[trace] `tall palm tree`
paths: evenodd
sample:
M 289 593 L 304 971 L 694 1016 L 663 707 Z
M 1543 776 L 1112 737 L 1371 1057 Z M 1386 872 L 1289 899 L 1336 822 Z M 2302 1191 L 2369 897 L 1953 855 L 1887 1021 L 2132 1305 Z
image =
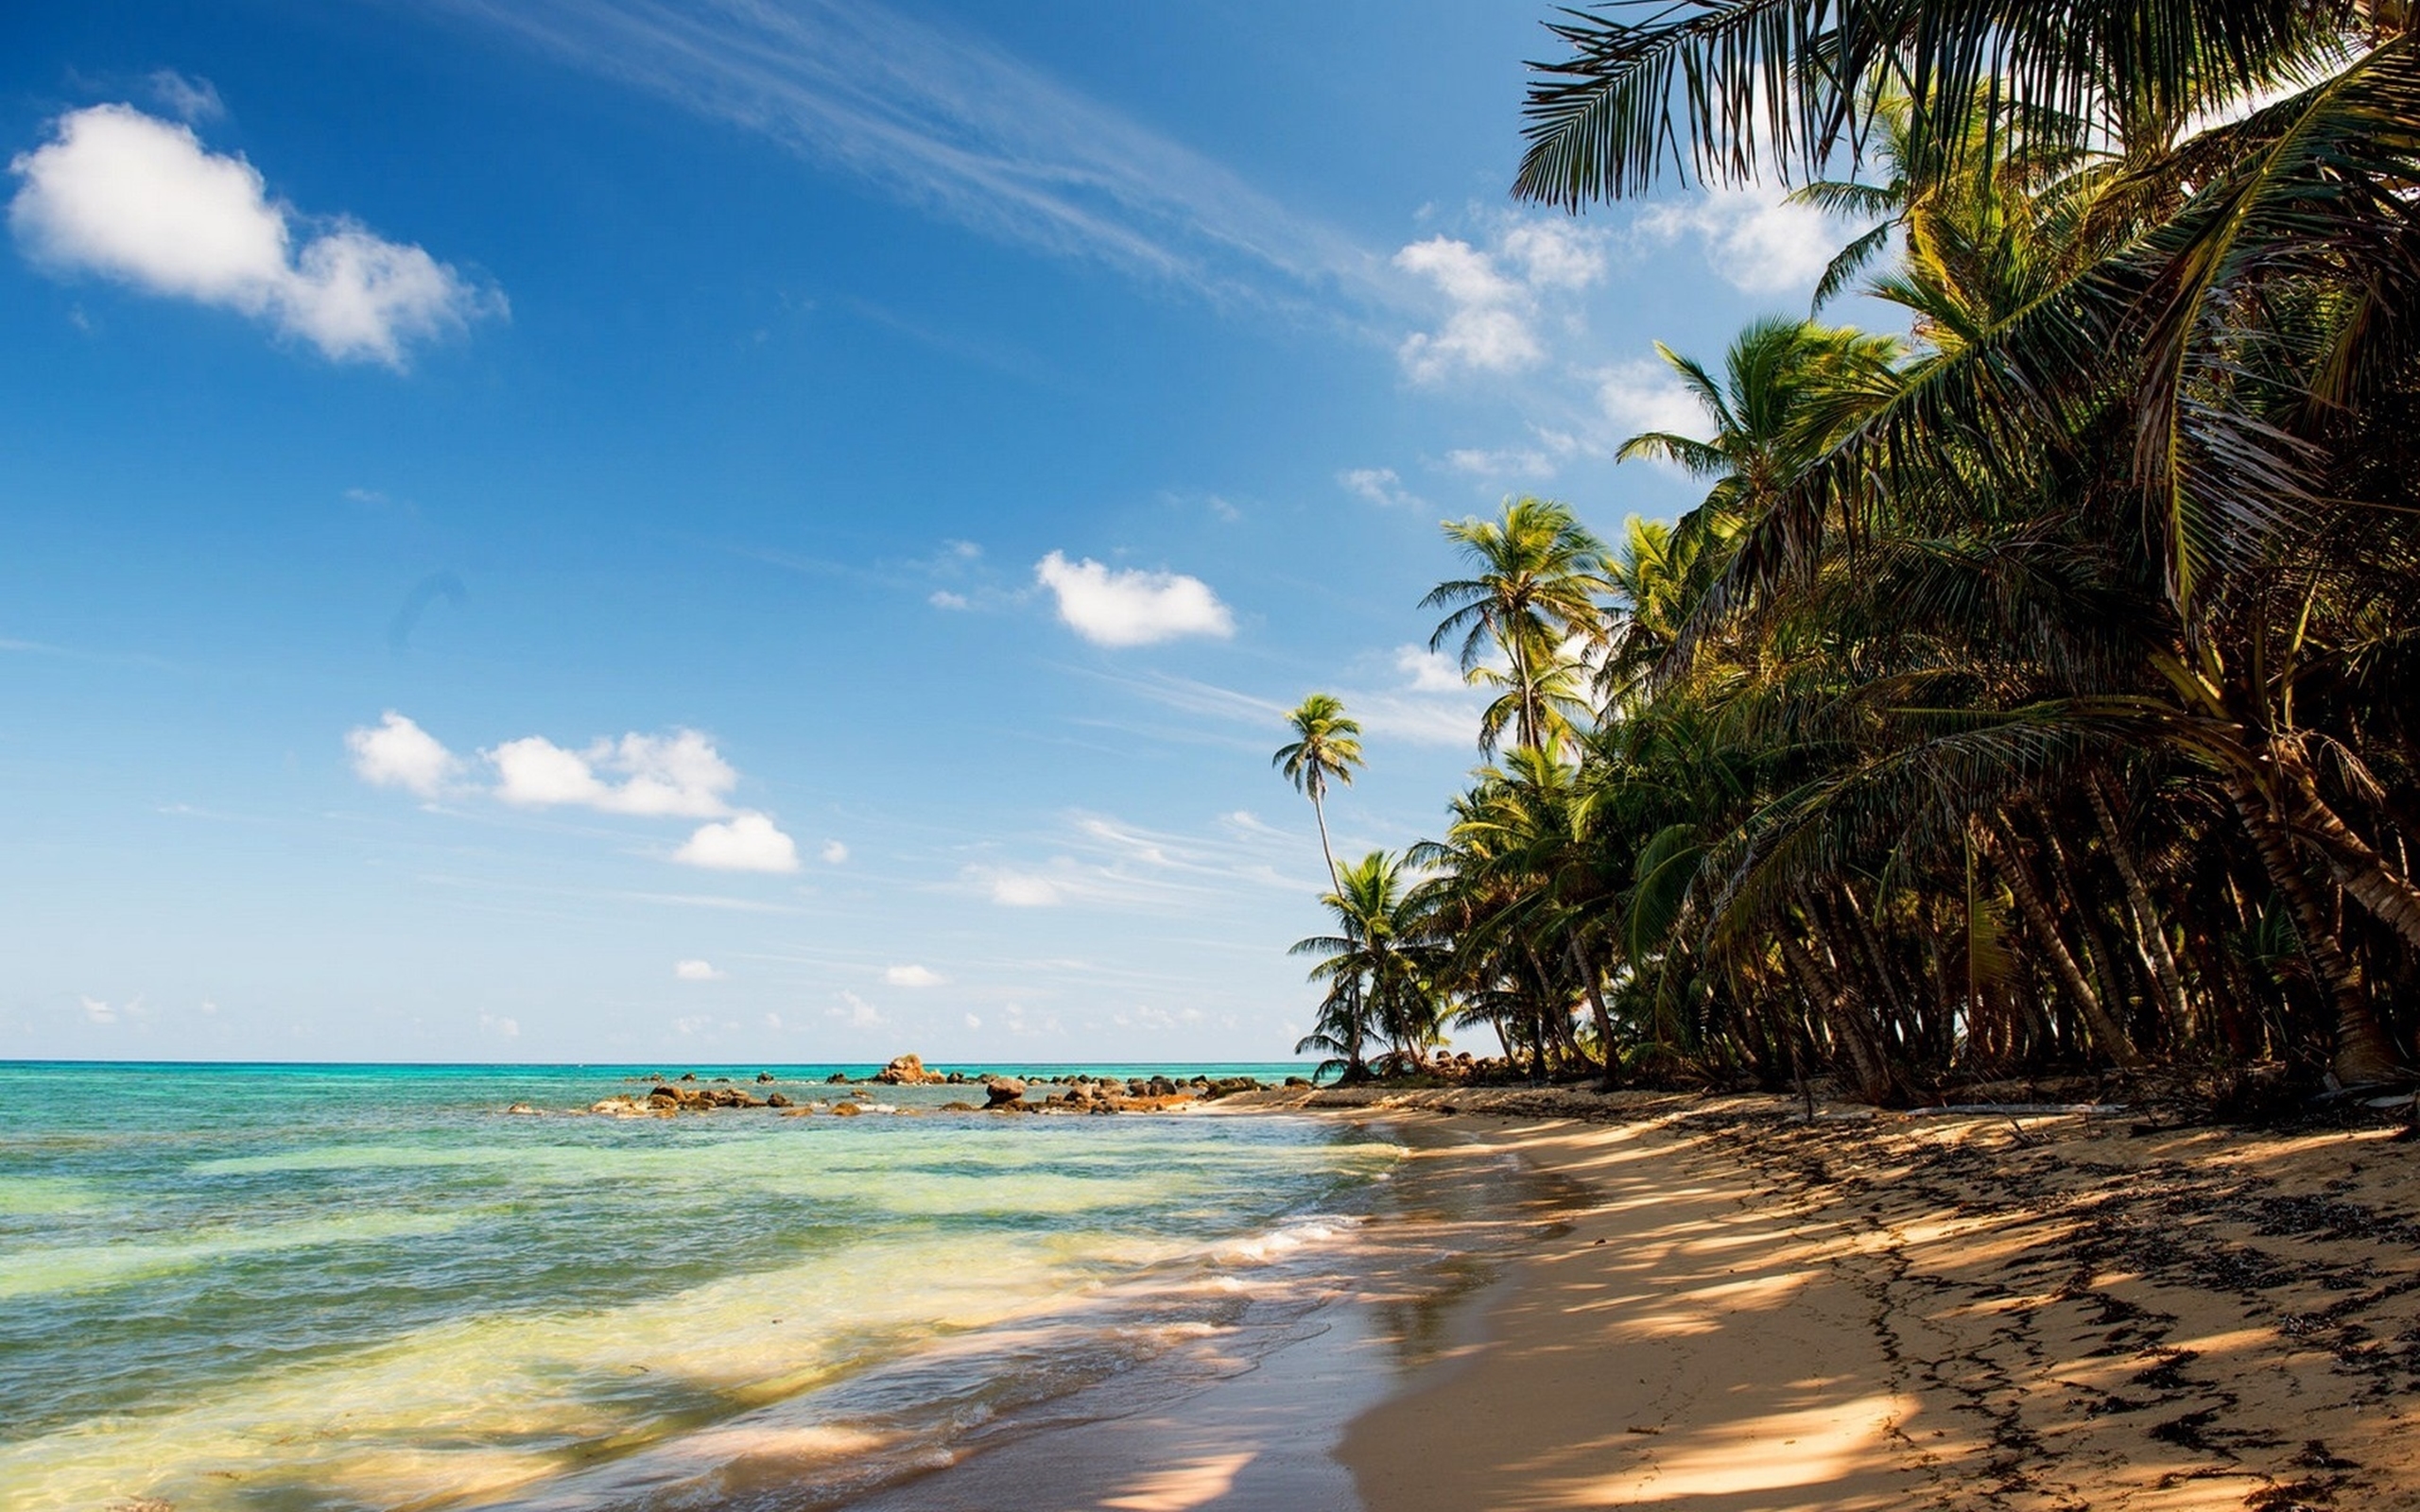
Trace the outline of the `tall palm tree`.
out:
M 1345 714 L 1341 700 L 1323 693 L 1310 694 L 1287 716 L 1296 738 L 1273 753 L 1272 765 L 1311 801 L 1333 892 L 1341 890 L 1323 813 L 1323 801 L 1330 779 L 1351 785 L 1354 769 L 1365 765 L 1359 741 L 1360 726 Z
M 1475 569 L 1473 576 L 1443 582 L 1422 600 L 1421 608 L 1447 610 L 1428 644 L 1432 651 L 1460 637 L 1459 659 L 1464 673 L 1501 682 L 1517 746 L 1540 747 L 1567 739 L 1574 698 L 1562 647 L 1575 639 L 1593 639 L 1598 631 L 1598 599 L 1611 590 L 1603 576 L 1607 552 L 1562 503 L 1526 497 L 1507 501 L 1499 519 L 1443 522 L 1442 528 Z M 1491 648 L 1504 658 L 1505 668 L 1491 678 L 1484 661 Z M 1506 720 L 1498 718 L 1484 730 L 1490 747 Z

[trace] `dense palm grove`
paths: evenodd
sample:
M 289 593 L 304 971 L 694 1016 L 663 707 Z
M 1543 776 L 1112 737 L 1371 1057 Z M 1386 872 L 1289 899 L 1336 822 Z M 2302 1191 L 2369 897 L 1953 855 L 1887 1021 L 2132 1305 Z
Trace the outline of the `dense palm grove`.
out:
M 2303 1084 L 2405 1080 L 2420 1019 L 2420 56 L 2404 4 L 2374 0 L 1686 0 L 1569 15 L 1551 28 L 1571 54 L 1533 83 L 1519 195 L 1576 210 L 1669 180 L 1771 177 L 1872 227 L 1837 259 L 1818 301 L 1854 287 L 1908 312 L 1905 341 L 1790 318 L 1754 324 L 1713 363 L 1669 355 L 1713 437 L 1638 436 L 1623 455 L 1661 457 L 1705 480 L 1703 501 L 1668 526 L 1635 520 L 1611 543 L 1540 499 L 1445 528 L 1464 573 L 1429 594 L 1437 638 L 1491 692 L 1478 768 L 1440 838 L 1332 868 L 1335 934 L 1302 942 L 1325 997 L 1305 1045 L 1348 1071 L 1423 1062 L 1445 1031 L 1491 1030 L 1530 1074 L 1786 1086 L 1819 1075 L 1879 1102 L 1936 1096 L 1952 1084 L 2089 1071 L 2285 1064 Z M 1357 729 L 1323 695 L 1305 704 L 1282 762 L 1316 801 L 1360 761 Z

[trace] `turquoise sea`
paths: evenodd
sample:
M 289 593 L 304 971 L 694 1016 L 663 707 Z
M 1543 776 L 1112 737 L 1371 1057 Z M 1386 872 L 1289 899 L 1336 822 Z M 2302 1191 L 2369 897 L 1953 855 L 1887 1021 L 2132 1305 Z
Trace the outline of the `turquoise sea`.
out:
M 1401 1151 L 1381 1140 L 1304 1118 L 1014 1117 L 932 1112 L 964 1088 L 876 1089 L 879 1111 L 854 1119 L 742 1110 L 635 1121 L 571 1114 L 656 1071 L 722 1077 L 802 1100 L 830 1096 L 830 1066 L 715 1067 L 154 1065 L 0 1063 L 0 1504 L 9 1508 L 223 1509 L 834 1505 L 1121 1372 L 1138 1372 L 1209 1334 L 1247 1352 L 1305 1309 L 1322 1249 L 1362 1221 Z M 1275 1079 L 1300 1067 L 1150 1067 Z

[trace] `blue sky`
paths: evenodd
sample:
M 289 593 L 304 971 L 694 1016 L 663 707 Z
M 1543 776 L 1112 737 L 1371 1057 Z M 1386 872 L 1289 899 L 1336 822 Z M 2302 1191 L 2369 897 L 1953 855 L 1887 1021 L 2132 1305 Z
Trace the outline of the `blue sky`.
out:
M 1687 421 L 1650 342 L 1712 356 L 1748 318 L 1801 308 L 1837 231 L 1766 194 L 1684 194 L 1571 219 L 1510 202 L 1523 59 L 1551 50 L 1532 3 L 875 5 L 844 0 L 238 0 L 212 8 L 101 3 L 11 16 L 0 74 L 9 231 L 0 292 L 0 1055 L 438 1059 L 1271 1058 L 1288 1053 L 1312 1001 L 1286 945 L 1319 926 L 1320 861 L 1307 806 L 1268 768 L 1285 706 L 1327 688 L 1364 720 L 1370 768 L 1330 811 L 1344 853 L 1430 833 L 1474 753 L 1476 698 L 1430 658 L 1419 597 L 1455 566 L 1436 525 L 1526 490 L 1569 499 L 1601 531 L 1686 507 L 1685 481 L 1609 453 L 1635 430 Z

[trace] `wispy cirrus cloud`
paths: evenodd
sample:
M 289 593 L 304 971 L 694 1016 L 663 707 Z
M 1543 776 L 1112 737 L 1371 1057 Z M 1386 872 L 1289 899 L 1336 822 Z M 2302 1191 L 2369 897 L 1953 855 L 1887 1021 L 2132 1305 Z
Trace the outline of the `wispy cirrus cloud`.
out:
M 655 94 L 699 114 L 724 120 L 987 234 L 1220 297 L 1285 303 L 1338 287 L 1391 301 L 1384 263 L 1333 227 L 1284 206 L 1223 165 L 1067 87 L 959 27 L 943 30 L 873 3 L 796 0 L 442 0 L 453 11 L 515 35 L 569 64 Z

